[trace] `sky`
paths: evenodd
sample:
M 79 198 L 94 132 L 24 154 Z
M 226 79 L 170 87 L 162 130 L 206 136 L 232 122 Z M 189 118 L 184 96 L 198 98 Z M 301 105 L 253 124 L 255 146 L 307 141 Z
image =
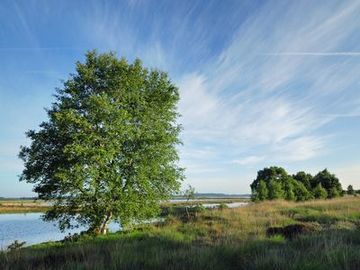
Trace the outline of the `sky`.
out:
M 23 168 L 22 162 L 17 156 L 20 146 L 30 144 L 24 133 L 30 129 L 37 129 L 41 121 L 47 120 L 44 108 L 49 107 L 54 100 L 55 89 L 75 71 L 75 62 L 84 60 L 85 51 L 96 49 L 100 52 L 115 51 L 119 57 L 126 57 L 130 62 L 139 57 L 145 66 L 166 71 L 181 93 L 178 109 L 182 116 L 179 120 L 183 127 L 181 137 L 183 144 L 180 148 L 180 163 L 186 170 L 186 179 L 182 185 L 191 184 L 199 192 L 250 193 L 249 185 L 256 176 L 257 171 L 267 166 L 282 166 L 290 173 L 306 171 L 314 174 L 325 168 L 336 174 L 345 188 L 350 184 L 360 190 L 360 1 L 283 1 L 179 0 L 109 1 L 1 0 L 0 5 L 0 196 L 33 196 L 31 185 L 18 180 Z

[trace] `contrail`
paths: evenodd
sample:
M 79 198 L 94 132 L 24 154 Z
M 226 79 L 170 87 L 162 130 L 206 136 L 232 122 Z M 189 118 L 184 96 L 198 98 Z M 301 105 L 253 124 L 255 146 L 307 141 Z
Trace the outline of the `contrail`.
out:
M 60 50 L 83 50 L 85 49 L 73 47 L 0 47 L 0 51 L 43 51 Z
M 360 56 L 360 52 L 281 52 L 279 53 L 262 53 L 259 55 L 276 56 L 356 56 Z

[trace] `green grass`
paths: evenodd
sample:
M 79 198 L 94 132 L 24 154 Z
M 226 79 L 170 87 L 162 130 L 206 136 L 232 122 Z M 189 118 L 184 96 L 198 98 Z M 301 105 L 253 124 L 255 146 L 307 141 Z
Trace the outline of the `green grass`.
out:
M 360 269 L 360 198 L 342 198 L 332 200 L 297 203 L 281 201 L 265 202 L 236 209 L 210 210 L 200 213 L 187 222 L 177 216 L 169 216 L 165 223 L 140 227 L 133 230 L 95 237 L 86 236 L 75 242 L 55 242 L 42 244 L 7 253 L 0 254 L 0 269 L 210 269 Z M 301 235 L 291 240 L 287 239 L 283 235 L 266 236 L 267 228 L 277 226 L 281 227 L 291 224 L 310 222 L 318 226 L 321 230 Z

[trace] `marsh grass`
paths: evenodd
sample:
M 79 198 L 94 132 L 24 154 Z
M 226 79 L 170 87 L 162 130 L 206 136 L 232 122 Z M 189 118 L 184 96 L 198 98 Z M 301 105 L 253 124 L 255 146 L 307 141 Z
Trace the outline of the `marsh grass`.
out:
M 130 231 L 120 232 L 98 237 L 84 236 L 76 242 L 61 242 L 46 243 L 0 255 L 0 269 L 327 269 L 360 269 L 360 198 L 342 198 L 332 200 L 297 203 L 282 201 L 263 202 L 236 209 L 209 210 L 200 213 L 185 222 L 180 212 L 169 215 L 164 223 L 139 227 Z M 301 223 L 305 224 L 310 223 L 318 226 L 321 230 L 299 235 L 290 241 L 281 235 L 266 236 L 266 230 L 270 227 L 279 227 Z

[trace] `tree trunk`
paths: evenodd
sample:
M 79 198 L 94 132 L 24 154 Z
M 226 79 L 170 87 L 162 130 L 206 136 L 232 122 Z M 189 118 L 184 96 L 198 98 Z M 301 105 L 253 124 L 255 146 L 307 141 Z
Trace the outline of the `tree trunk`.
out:
M 89 228 L 88 232 L 93 233 L 97 235 L 102 234 L 106 234 L 108 231 L 108 226 L 111 220 L 112 214 L 111 212 L 104 216 L 102 221 L 101 224 L 97 225 L 95 225 Z
M 104 220 L 99 229 L 99 234 L 106 234 L 108 231 L 108 226 L 111 220 L 112 214 L 111 212 L 105 216 Z

